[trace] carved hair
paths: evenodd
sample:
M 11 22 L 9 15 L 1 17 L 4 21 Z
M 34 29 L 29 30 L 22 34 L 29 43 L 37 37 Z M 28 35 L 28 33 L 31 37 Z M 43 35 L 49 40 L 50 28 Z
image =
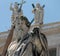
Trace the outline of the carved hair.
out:
M 28 19 L 26 18 L 28 17 L 22 16 L 21 15 L 20 19 L 25 21 L 26 26 L 29 28 L 30 27 L 30 23 Z

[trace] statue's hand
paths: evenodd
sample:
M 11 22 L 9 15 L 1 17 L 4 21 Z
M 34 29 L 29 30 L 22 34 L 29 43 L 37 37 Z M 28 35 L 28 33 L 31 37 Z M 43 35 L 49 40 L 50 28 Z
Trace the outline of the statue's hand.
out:
M 34 8 L 34 11 L 36 11 L 36 8 Z
M 32 13 L 36 14 L 35 13 L 36 9 L 35 7 L 32 11 Z

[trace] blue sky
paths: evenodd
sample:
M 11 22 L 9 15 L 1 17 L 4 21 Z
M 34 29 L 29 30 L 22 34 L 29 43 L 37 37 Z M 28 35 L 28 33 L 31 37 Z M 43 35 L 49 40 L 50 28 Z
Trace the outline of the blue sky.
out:
M 33 18 L 34 17 L 32 13 L 32 9 L 33 9 L 31 4 L 34 3 L 35 5 L 38 1 L 41 5 L 41 7 L 44 3 L 45 4 L 44 13 L 44 23 L 58 22 L 60 21 L 60 0 L 24 0 L 27 2 L 23 5 L 23 9 L 24 15 L 28 17 L 28 18 L 30 22 Z M 1 0 L 0 3 L 0 32 L 6 31 L 10 29 L 11 25 L 11 15 L 12 13 L 9 8 L 10 8 L 10 3 L 19 2 L 19 4 L 21 0 Z

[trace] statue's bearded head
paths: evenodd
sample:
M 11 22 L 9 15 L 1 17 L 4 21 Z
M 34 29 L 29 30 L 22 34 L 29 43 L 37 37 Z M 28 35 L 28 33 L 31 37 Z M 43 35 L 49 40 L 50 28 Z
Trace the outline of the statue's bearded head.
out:
M 24 36 L 28 31 L 30 27 L 30 23 L 26 17 L 24 16 L 19 17 L 21 18 L 16 18 L 15 27 L 17 36 L 19 36 L 17 38 Z
M 25 27 L 30 28 L 30 23 L 27 18 L 28 17 L 22 16 L 19 18 L 17 18 L 16 22 L 16 26 L 18 26 L 18 28 L 22 28 L 23 29 Z

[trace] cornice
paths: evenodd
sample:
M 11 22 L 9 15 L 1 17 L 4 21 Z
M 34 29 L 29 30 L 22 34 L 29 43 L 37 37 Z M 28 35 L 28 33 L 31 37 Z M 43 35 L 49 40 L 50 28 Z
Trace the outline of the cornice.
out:
M 52 23 L 44 24 L 42 26 L 42 32 L 46 34 L 46 35 L 50 35 L 48 34 L 52 35 L 50 34 L 60 33 L 60 22 L 56 22 Z M 0 37 L 2 35 L 6 35 L 7 33 L 7 36 L 10 30 L 4 32 L 0 32 Z M 34 28 L 35 26 L 39 26 L 37 25 L 32 25 L 30 29 Z

